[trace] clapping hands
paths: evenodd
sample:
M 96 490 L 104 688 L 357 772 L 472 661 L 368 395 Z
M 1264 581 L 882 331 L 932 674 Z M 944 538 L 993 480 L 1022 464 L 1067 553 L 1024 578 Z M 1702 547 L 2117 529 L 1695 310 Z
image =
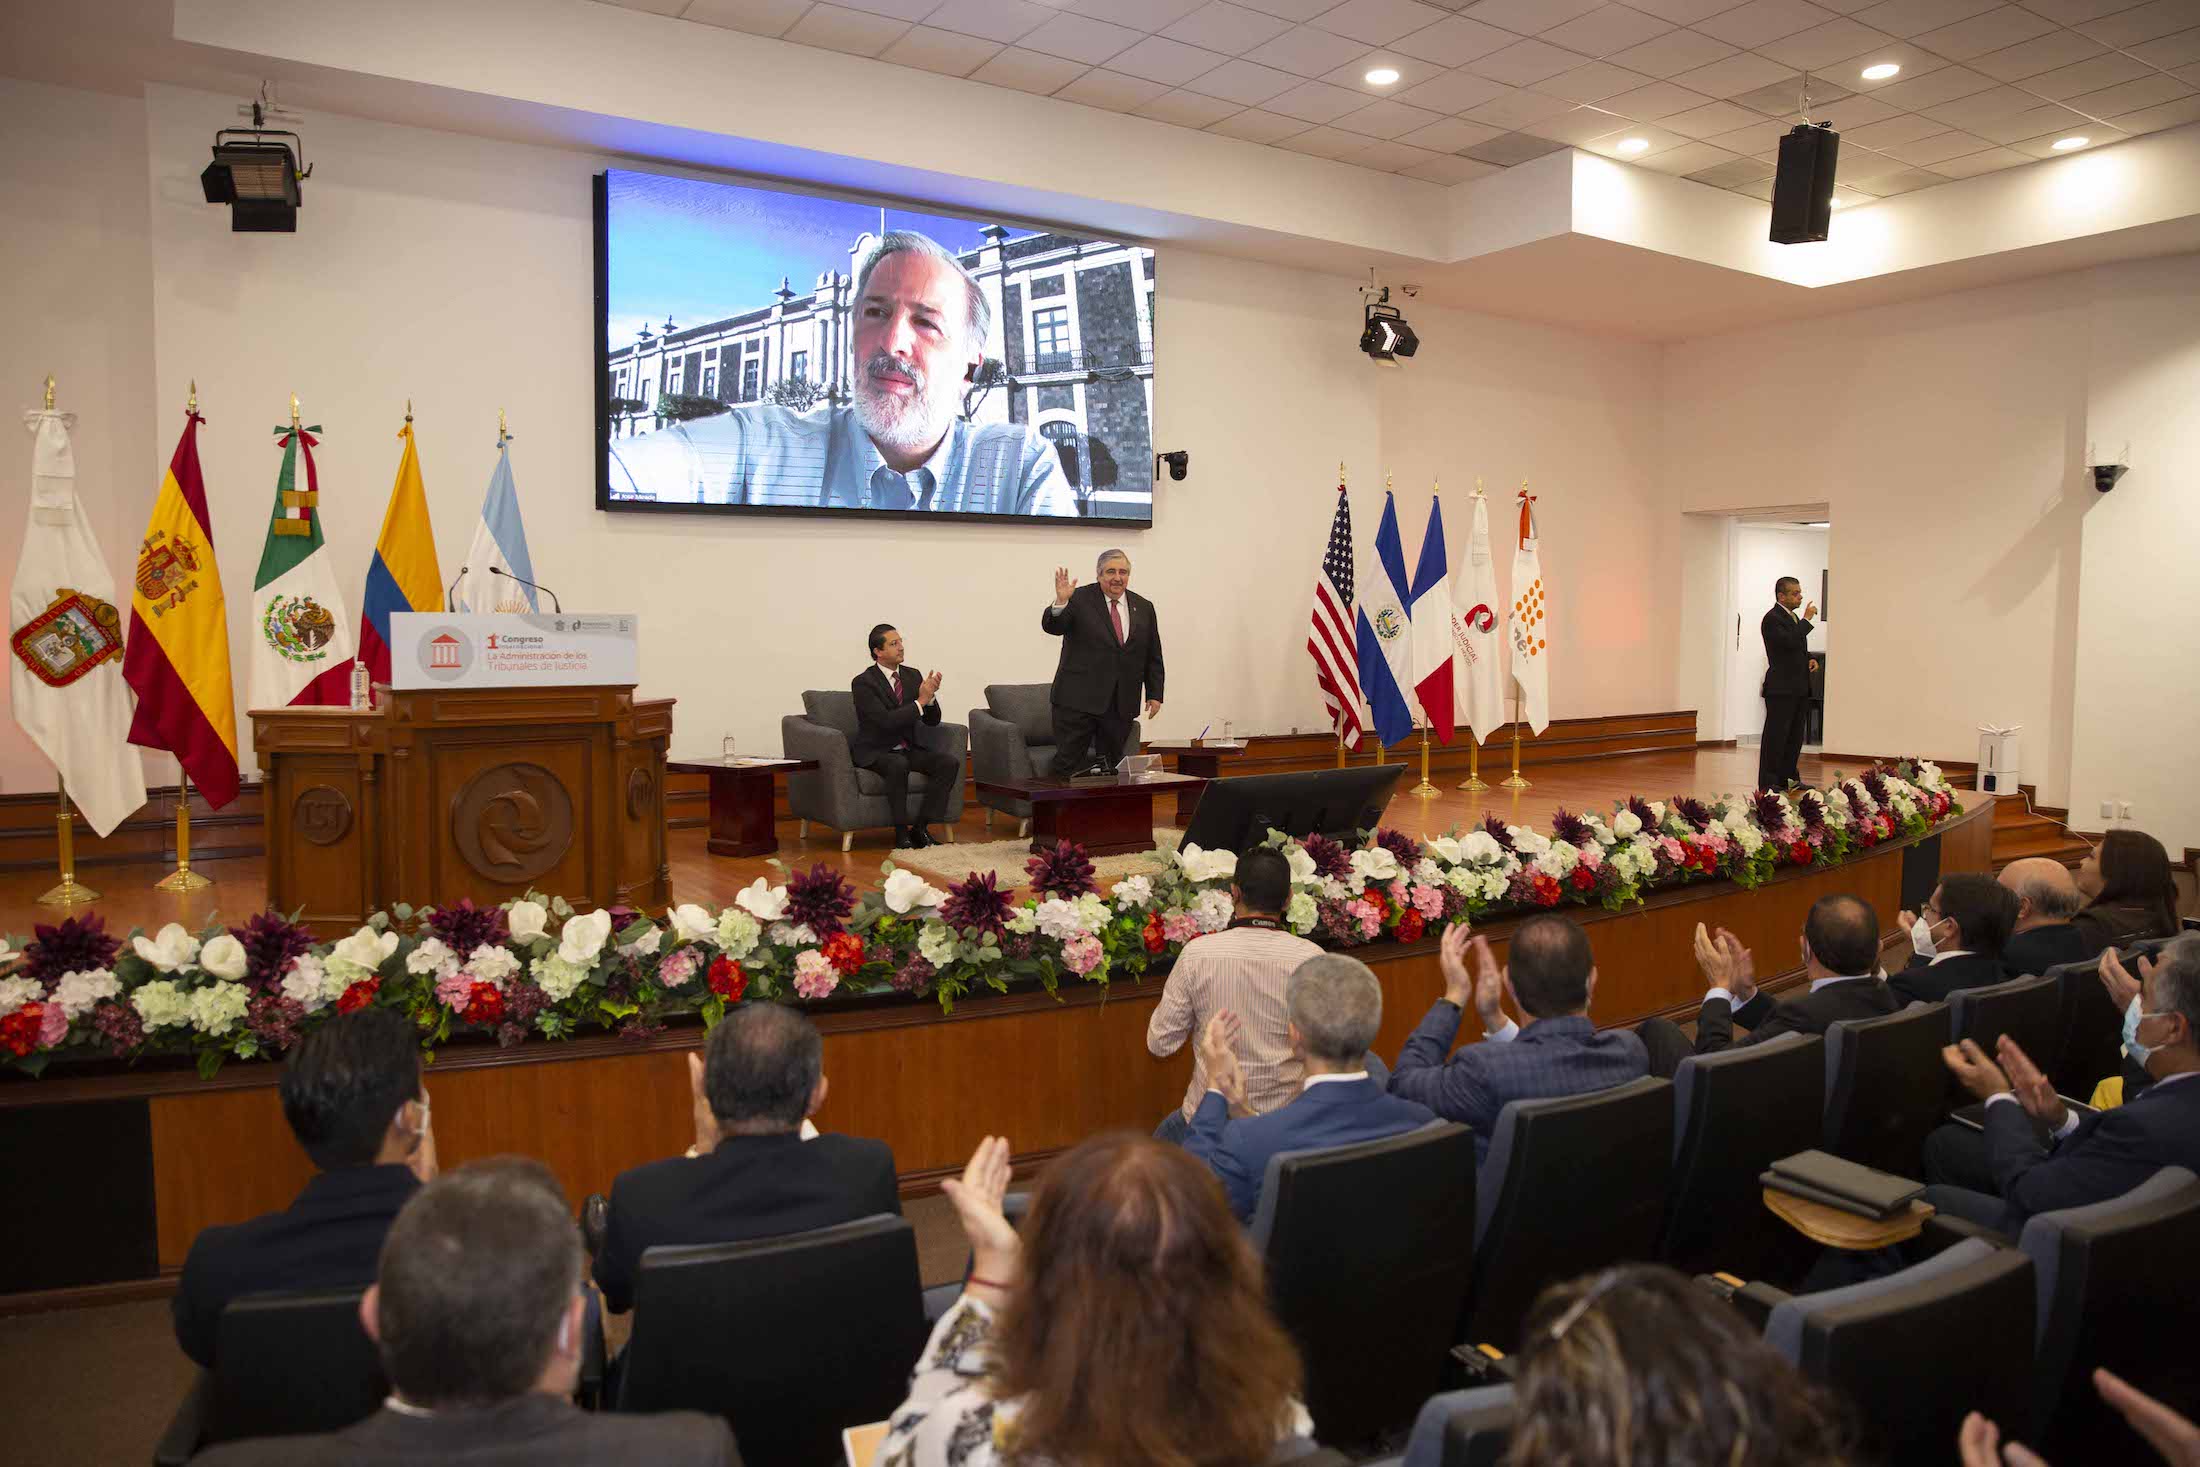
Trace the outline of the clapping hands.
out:
M 1243 1072 L 1233 1047 L 1242 1030 L 1242 1022 L 1234 1012 L 1224 1010 L 1217 1013 L 1200 1032 L 1197 1043 L 1198 1053 L 1210 1087 L 1223 1095 L 1233 1115 L 1244 1117 L 1252 1113 Z
M 1496 962 L 1486 936 L 1470 935 L 1465 923 L 1446 928 L 1440 943 L 1439 962 L 1445 981 L 1445 998 L 1463 1010 L 1471 1000 L 1486 1033 L 1503 1029 L 1507 1021 L 1502 1006 L 1505 988 L 1505 972 Z
M 915 701 L 920 707 L 929 705 L 936 696 L 943 679 L 942 673 L 936 669 L 921 678 Z
M 2139 973 L 2136 978 L 2124 967 L 2116 950 L 2111 946 L 2102 952 L 2098 972 L 2102 985 L 2120 1016 L 2140 994 L 2143 981 L 2151 977 L 2156 967 L 2155 959 L 2143 957 L 2136 961 Z
M 953 1205 L 972 1252 L 971 1287 L 1004 1288 L 1014 1284 L 1020 1264 L 1020 1240 L 1013 1225 L 1007 1220 L 1002 1204 L 1011 1175 L 1010 1148 L 1007 1138 L 987 1136 L 978 1145 L 959 1179 L 947 1179 L 940 1184 Z
M 1737 936 L 1723 927 L 1711 932 L 1699 921 L 1694 933 L 1694 949 L 1699 968 L 1710 987 L 1726 990 L 1737 1007 L 1748 1002 L 1756 994 L 1752 952 L 1743 946 Z

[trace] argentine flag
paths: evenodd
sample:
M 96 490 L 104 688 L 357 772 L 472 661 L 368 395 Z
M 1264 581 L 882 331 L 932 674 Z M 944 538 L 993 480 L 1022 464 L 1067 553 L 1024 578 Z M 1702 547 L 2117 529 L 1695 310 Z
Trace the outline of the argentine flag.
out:
M 1357 665 L 1362 691 L 1372 713 L 1377 736 L 1386 747 L 1406 739 L 1415 723 L 1404 689 L 1411 684 L 1412 637 L 1408 612 L 1409 592 L 1394 499 L 1388 492 L 1375 543 L 1382 574 L 1363 584 L 1357 621 Z
M 508 442 L 499 443 L 499 455 L 455 595 L 455 609 L 478 613 L 501 612 L 527 613 L 539 610 L 536 590 L 518 581 L 492 573 L 492 566 L 531 582 L 536 579 L 525 535 L 510 462 Z

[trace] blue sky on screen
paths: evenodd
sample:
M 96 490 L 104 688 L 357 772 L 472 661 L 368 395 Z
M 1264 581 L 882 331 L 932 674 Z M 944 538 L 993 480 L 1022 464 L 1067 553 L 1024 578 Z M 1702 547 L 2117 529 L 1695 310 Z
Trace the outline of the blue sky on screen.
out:
M 643 321 L 660 330 L 668 312 L 679 327 L 693 326 L 769 304 L 784 276 L 798 293 L 811 290 L 820 272 L 850 269 L 850 247 L 859 235 L 880 231 L 881 207 L 763 189 L 620 170 L 607 170 L 607 339 L 613 351 L 630 343 Z M 950 218 L 888 207 L 883 210 L 886 229 L 914 229 L 957 251 L 976 247 L 986 221 Z M 1009 238 L 1025 238 L 1034 231 L 1010 228 Z

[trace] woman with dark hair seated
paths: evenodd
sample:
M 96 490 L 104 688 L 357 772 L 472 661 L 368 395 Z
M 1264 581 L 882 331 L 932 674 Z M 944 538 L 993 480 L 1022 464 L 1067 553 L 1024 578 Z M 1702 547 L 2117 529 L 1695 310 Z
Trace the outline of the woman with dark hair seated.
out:
M 934 1330 L 876 1460 L 885 1467 L 983 1467 L 1008 1462 L 1074 1467 L 1252 1467 L 1315 1450 L 1306 1438 L 1312 1424 L 1296 1397 L 1301 1370 L 1294 1345 L 1269 1310 L 1259 1261 L 1207 1169 L 1179 1147 L 1121 1132 L 1085 1141 L 1047 1166 L 1020 1234 L 1001 1211 L 1010 1171 L 1006 1139 L 982 1140 L 960 1180 L 945 1183 L 974 1256 L 963 1295 Z
M 2177 912 L 2177 895 L 2168 854 L 2158 839 L 2138 830 L 2118 829 L 2107 832 L 2077 870 L 2076 882 L 2088 904 L 2070 919 L 2085 941 L 2087 957 L 2095 957 L 2107 946 L 2121 947 L 2140 940 L 2175 936 L 2182 928 Z
M 1517 1362 L 1516 1420 L 1506 1461 L 1509 1467 L 1596 1467 L 1600 1464 L 1661 1464 L 1665 1467 L 1836 1467 L 1853 1459 L 1843 1414 L 1827 1392 L 1804 1378 L 1747 1326 L 1740 1313 L 1669 1267 L 1633 1264 L 1549 1287 L 1530 1312 Z

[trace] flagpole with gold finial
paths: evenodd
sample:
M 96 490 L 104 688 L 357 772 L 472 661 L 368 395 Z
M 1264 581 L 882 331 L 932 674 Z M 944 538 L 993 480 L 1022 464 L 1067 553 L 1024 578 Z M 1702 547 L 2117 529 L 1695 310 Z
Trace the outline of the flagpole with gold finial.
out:
M 1372 764 L 1379 766 L 1385 762 L 1387 751 L 1379 730 L 1375 730 L 1374 749 Z M 1386 500 L 1393 494 L 1393 475 L 1386 470 L 1385 479 Z
M 1490 786 L 1479 778 L 1479 756 L 1480 740 L 1478 732 L 1469 724 L 1469 743 L 1470 765 L 1468 778 L 1456 787 L 1460 790 L 1472 792 L 1486 791 Z M 1477 475 L 1475 496 L 1478 500 L 1486 498 L 1482 479 Z
M 1341 769 L 1347 766 L 1347 743 L 1345 735 L 1345 711 L 1340 702 L 1340 706 L 1336 723 L 1335 732 L 1337 736 L 1337 767 Z M 1339 471 L 1339 484 L 1340 492 L 1344 489 L 1346 477 L 1346 464 L 1340 460 Z M 1344 693 L 1339 689 L 1340 701 Z
M 499 407 L 499 422 L 497 444 L 501 450 L 513 435 L 509 433 L 505 408 Z
M 73 835 L 73 811 L 66 789 L 65 779 L 57 769 L 57 798 L 56 811 L 57 859 L 60 881 L 37 899 L 41 905 L 66 907 L 87 904 L 98 899 L 101 894 L 75 881 Z M 50 413 L 55 411 L 57 386 L 54 375 L 48 372 L 43 383 L 43 411 Z
M 1511 773 L 1502 783 L 1503 787 L 1518 790 L 1532 788 L 1531 783 L 1520 774 L 1520 759 L 1521 723 L 1523 714 L 1524 690 L 1516 675 L 1513 679 L 1515 690 L 1514 701 L 1515 709 L 1511 735 Z M 1528 481 L 1523 479 L 1520 493 L 1525 496 Z
M 192 871 L 190 864 L 190 779 L 187 769 L 183 769 L 179 761 L 179 781 L 175 815 L 175 845 L 177 860 L 177 868 L 154 884 L 154 889 L 175 892 L 187 892 L 211 885 L 210 879 Z M 198 404 L 195 379 L 191 379 L 187 400 L 187 413 L 196 416 Z
M 56 393 L 56 378 L 50 373 L 44 377 L 43 403 L 44 411 L 51 412 L 55 409 Z
M 1420 710 L 1420 781 L 1409 793 L 1424 799 L 1436 796 L 1440 791 L 1432 782 L 1430 776 L 1431 739 L 1427 710 L 1424 706 Z M 1440 485 L 1432 479 L 1432 497 L 1440 493 Z

